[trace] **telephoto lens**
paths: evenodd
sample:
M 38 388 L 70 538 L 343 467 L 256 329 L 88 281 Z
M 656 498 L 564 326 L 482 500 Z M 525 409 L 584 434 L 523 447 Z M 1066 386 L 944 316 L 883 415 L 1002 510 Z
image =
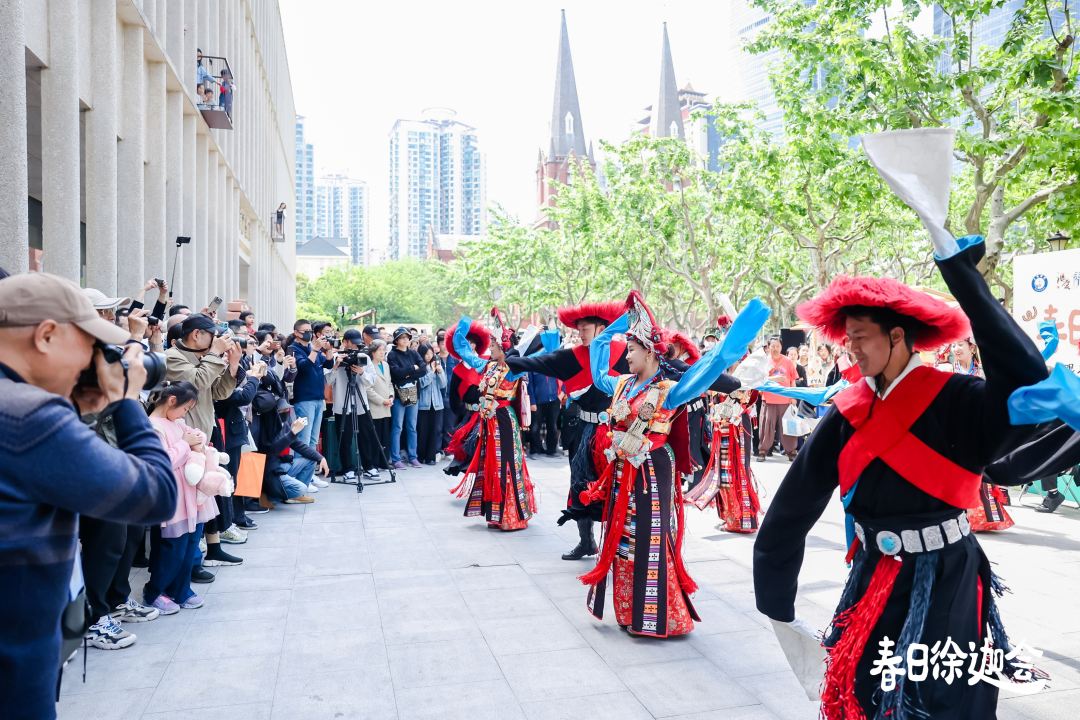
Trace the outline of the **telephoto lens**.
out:
M 146 379 L 143 386 L 143 390 L 150 390 L 158 386 L 165 379 L 166 365 L 165 355 L 160 353 L 143 352 L 142 363 L 146 371 Z M 111 364 L 119 362 L 123 359 L 124 347 L 112 344 L 97 343 L 96 347 L 101 350 L 106 362 Z M 95 367 L 92 361 L 90 366 L 84 370 L 80 376 L 78 384 L 87 387 L 98 387 L 98 382 Z

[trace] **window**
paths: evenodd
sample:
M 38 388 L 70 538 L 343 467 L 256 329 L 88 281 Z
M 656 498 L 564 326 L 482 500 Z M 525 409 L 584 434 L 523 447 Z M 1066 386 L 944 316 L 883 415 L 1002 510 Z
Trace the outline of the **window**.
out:
M 568 111 L 564 119 L 564 130 L 565 134 L 570 135 L 574 135 L 574 120 L 573 115 Z

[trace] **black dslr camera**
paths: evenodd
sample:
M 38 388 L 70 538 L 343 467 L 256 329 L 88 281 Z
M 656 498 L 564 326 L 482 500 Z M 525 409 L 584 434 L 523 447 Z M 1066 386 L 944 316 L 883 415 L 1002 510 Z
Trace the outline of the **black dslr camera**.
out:
M 142 362 L 147 374 L 143 389 L 148 391 L 160 384 L 165 378 L 166 366 L 164 354 L 145 352 L 142 357 Z M 95 348 L 100 349 L 107 363 L 112 364 L 123 361 L 124 347 L 117 345 L 96 342 Z M 89 388 L 98 387 L 98 380 L 95 366 L 92 361 L 91 365 L 82 371 L 78 381 L 78 385 Z M 125 376 L 128 371 L 125 365 Z
M 369 357 L 361 351 L 355 349 L 345 351 L 340 355 L 341 359 L 341 365 L 347 367 L 366 367 L 369 361 Z

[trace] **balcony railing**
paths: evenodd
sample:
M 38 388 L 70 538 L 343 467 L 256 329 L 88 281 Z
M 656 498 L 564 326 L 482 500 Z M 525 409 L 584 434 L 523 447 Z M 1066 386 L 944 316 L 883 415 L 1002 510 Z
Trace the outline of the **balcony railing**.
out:
M 203 72 L 197 67 L 196 72 L 198 108 L 210 128 L 233 130 L 232 117 L 233 102 L 235 93 L 234 76 L 226 57 L 203 55 L 202 64 Z

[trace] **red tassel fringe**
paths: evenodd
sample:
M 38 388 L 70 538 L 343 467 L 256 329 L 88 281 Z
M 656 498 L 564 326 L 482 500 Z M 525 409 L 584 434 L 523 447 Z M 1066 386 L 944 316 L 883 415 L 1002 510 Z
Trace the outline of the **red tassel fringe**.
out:
M 878 621 L 891 594 L 902 563 L 890 556 L 883 556 L 877 563 L 866 592 L 856 604 L 836 617 L 833 622 L 833 628 L 844 628 L 839 640 L 828 652 L 826 660 L 826 671 L 821 694 L 821 717 L 825 720 L 865 720 L 865 714 L 854 693 L 856 669 L 873 629 Z
M 626 462 L 626 470 L 621 479 L 619 491 L 611 514 L 606 514 L 610 519 L 607 525 L 601 552 L 596 565 L 591 571 L 579 577 L 584 585 L 594 585 L 601 581 L 608 573 L 614 560 L 629 504 L 630 494 L 633 490 L 636 474 L 636 468 Z M 593 487 L 605 487 L 610 484 L 615 465 L 611 463 L 596 483 L 590 485 L 590 490 L 582 492 L 582 496 L 593 491 Z

